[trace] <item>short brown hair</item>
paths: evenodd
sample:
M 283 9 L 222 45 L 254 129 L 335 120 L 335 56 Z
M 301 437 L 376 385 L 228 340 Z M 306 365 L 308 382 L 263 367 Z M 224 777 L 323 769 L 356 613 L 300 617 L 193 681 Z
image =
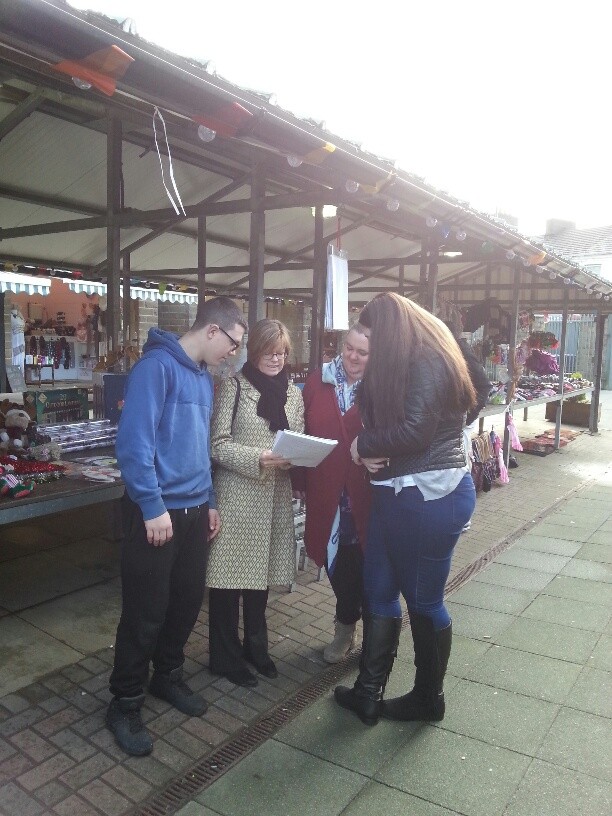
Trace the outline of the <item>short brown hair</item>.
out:
M 257 322 L 248 334 L 247 349 L 247 359 L 256 366 L 259 362 L 263 354 L 270 353 L 280 340 L 288 357 L 292 349 L 290 335 L 286 326 L 278 320 L 266 318 Z
M 191 328 L 192 331 L 200 330 L 208 325 L 215 324 L 226 330 L 231 330 L 234 326 L 238 325 L 248 331 L 248 325 L 240 308 L 231 298 L 224 296 L 220 296 L 209 300 L 202 299 L 198 306 L 196 318 Z

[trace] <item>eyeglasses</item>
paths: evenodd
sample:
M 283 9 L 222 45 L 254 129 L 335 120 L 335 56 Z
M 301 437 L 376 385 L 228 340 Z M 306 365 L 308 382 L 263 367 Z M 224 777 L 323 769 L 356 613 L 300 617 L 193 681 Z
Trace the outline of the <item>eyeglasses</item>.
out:
M 269 354 L 262 354 L 262 358 L 267 361 L 271 361 L 275 358 L 279 360 L 286 359 L 288 355 L 287 350 L 282 352 L 277 352 Z
M 219 330 L 229 339 L 232 344 L 231 351 L 234 351 L 240 348 L 241 343 L 237 341 L 226 331 L 220 326 L 218 326 Z

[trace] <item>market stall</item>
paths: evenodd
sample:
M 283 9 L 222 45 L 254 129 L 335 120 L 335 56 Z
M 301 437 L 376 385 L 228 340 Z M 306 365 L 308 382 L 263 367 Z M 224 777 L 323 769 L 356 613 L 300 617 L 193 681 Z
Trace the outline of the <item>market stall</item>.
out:
M 483 214 L 397 166 L 393 160 L 376 156 L 314 122 L 278 108 L 270 96 L 245 90 L 219 77 L 205 65 L 167 52 L 100 15 L 75 11 L 59 0 L 42 4 L 27 0 L 0 1 L 0 124 L 3 128 L 0 146 L 0 259 L 5 273 L 47 280 L 58 277 L 85 299 L 86 309 L 72 318 L 62 305 L 32 318 L 53 329 L 51 354 L 45 334 L 35 331 L 36 347 L 24 348 L 24 355 L 54 360 L 54 379 L 78 360 L 101 360 L 101 321 L 95 324 L 95 309 L 105 297 L 106 352 L 116 363 L 151 324 L 179 331 L 195 316 L 196 299 L 225 293 L 246 304 L 250 323 L 275 310 L 285 309 L 300 317 L 291 328 L 300 341 L 302 374 L 320 364 L 325 347 L 324 316 L 329 245 L 341 246 L 348 263 L 348 307 L 356 309 L 379 291 L 393 290 L 412 297 L 444 319 L 445 300 L 458 310 L 486 311 L 486 336 L 503 329 L 509 349 L 516 350 L 520 309 L 583 313 L 598 314 L 597 358 L 601 364 L 604 318 L 612 309 L 612 284 L 516 231 L 511 224 Z M 20 293 L 1 292 L 0 389 L 5 392 L 12 300 Z M 92 57 L 111 51 L 121 67 L 110 77 L 92 69 Z M 599 373 L 595 376 L 591 429 L 596 431 Z M 518 384 L 514 352 L 507 363 L 509 381 Z M 131 306 L 134 290 L 143 293 L 138 315 Z M 512 393 L 505 394 L 505 406 L 519 404 Z M 165 316 L 161 306 L 169 302 L 176 311 Z M 67 326 L 75 326 L 75 335 L 57 333 Z M 40 336 L 47 347 L 41 355 Z

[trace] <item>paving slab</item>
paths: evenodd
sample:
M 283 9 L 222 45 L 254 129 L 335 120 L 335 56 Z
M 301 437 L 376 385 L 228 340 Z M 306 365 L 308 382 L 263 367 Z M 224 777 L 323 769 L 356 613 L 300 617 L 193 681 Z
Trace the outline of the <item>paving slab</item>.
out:
M 503 564 L 556 575 L 570 560 L 570 556 L 563 556 L 531 550 L 521 549 L 518 543 L 495 559 L 494 564 Z
M 461 680 L 447 695 L 447 714 L 438 727 L 445 729 L 525 754 L 532 755 L 538 747 L 558 714 L 559 708 L 556 704 L 543 700 L 471 681 Z
M 612 583 L 612 570 L 609 565 L 585 559 L 574 558 L 562 569 L 560 574 L 567 576 L 608 583 Z
M 449 600 L 454 603 L 495 611 L 511 615 L 519 613 L 528 607 L 531 602 L 538 596 L 538 590 L 519 590 L 487 583 L 474 579 L 449 596 Z
M 594 604 L 600 604 L 608 607 L 612 606 L 612 588 L 609 584 L 563 575 L 558 575 L 548 584 L 545 591 L 547 595 L 567 598 L 579 601 L 585 601 Z
M 571 557 L 575 555 L 582 545 L 581 542 L 568 541 L 532 534 L 520 537 L 513 545 L 524 550 L 533 550 L 543 553 L 547 553 Z
M 262 745 L 221 778 L 210 788 L 194 799 L 198 802 L 224 816 L 251 816 L 255 813 L 277 816 L 300 813 L 310 816 L 338 816 L 367 783 L 368 778 L 271 739 Z
M 542 590 L 553 579 L 553 574 L 501 563 L 492 563 L 478 574 L 478 580 L 484 582 L 521 590 Z
M 500 645 L 532 653 L 577 663 L 581 665 L 587 661 L 599 638 L 597 633 L 566 626 L 561 626 L 552 623 L 520 617 L 514 620 L 501 634 L 498 639 Z
M 604 543 L 596 543 L 591 540 L 582 546 L 575 556 L 576 559 L 584 559 L 590 561 L 598 562 L 604 564 L 612 564 L 612 548 L 608 542 Z
M 569 708 L 562 708 L 537 753 L 537 757 L 572 770 L 576 770 L 612 783 L 612 754 L 610 750 L 610 719 Z
M 460 816 L 457 811 L 446 809 L 401 791 L 396 788 L 370 781 L 342 813 L 342 816 L 372 816 L 376 814 L 387 816 Z
M 467 674 L 469 679 L 488 685 L 495 689 L 502 689 L 554 703 L 564 703 L 583 671 L 580 665 L 557 659 L 499 646 L 494 646 L 475 663 Z
M 377 781 L 396 788 L 426 801 L 469 816 L 501 816 L 507 803 L 530 764 L 530 758 L 504 748 L 425 724 L 414 736 L 410 743 L 393 758 L 376 776 Z
M 601 605 L 552 596 L 547 594 L 541 594 L 525 609 L 521 612 L 521 616 L 554 623 L 571 627 L 599 632 L 603 632 L 610 619 L 611 610 Z
M 609 816 L 612 799 L 612 785 L 599 779 L 538 760 L 534 760 L 510 802 L 504 816 L 562 816 Z

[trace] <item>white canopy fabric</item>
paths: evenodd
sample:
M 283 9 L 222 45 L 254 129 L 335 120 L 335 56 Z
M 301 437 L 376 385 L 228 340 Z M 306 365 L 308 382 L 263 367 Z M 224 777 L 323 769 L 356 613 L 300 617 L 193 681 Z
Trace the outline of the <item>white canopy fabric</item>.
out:
M 45 296 L 49 294 L 51 285 L 51 279 L 8 272 L 0 272 L 0 292 L 11 292 L 16 294 L 20 294 L 24 293 L 30 295 L 39 294 Z
M 198 303 L 198 298 L 196 294 L 173 290 L 160 293 L 158 289 L 132 286 L 130 290 L 131 299 L 137 299 L 155 301 L 163 301 L 193 304 Z M 100 282 L 84 281 L 85 280 L 77 281 L 69 279 L 63 279 L 68 285 L 71 291 L 76 293 L 95 294 L 102 296 L 106 295 L 107 285 Z M 123 290 L 121 287 L 120 293 L 123 297 Z

